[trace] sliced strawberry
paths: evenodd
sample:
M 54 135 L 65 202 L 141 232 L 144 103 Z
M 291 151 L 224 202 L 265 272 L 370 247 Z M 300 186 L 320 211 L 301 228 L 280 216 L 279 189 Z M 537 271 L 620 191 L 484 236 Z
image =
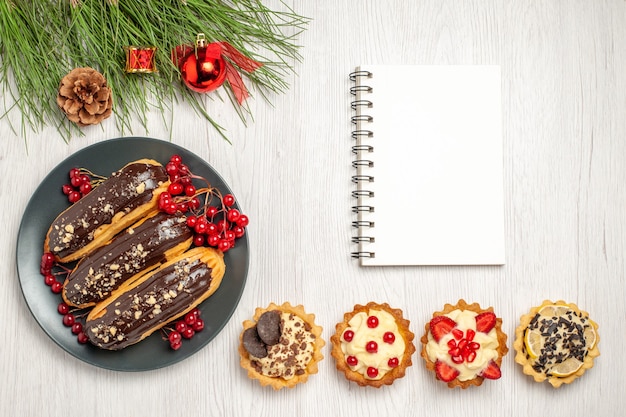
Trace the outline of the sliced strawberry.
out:
M 430 332 L 435 340 L 435 341 L 439 342 L 441 338 L 452 331 L 456 326 L 456 322 L 448 317 L 444 316 L 435 316 L 430 322 Z
M 453 368 L 444 362 L 439 360 L 437 360 L 435 364 L 435 369 L 437 378 L 445 382 L 449 382 L 455 379 L 459 375 L 459 371 Z
M 488 365 L 485 369 L 481 371 L 480 376 L 487 379 L 499 379 L 501 376 L 501 370 L 499 366 L 493 361 L 490 361 Z
M 476 323 L 476 330 L 484 333 L 488 333 L 496 324 L 496 315 L 492 312 L 484 312 L 479 314 L 475 317 Z

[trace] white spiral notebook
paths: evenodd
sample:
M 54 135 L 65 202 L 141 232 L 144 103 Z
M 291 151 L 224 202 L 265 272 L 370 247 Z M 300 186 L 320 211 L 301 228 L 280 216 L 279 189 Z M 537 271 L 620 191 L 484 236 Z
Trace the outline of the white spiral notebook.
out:
M 421 65 L 417 66 L 363 65 L 350 74 L 352 96 L 353 150 L 355 174 L 352 179 L 355 184 L 353 209 L 355 234 L 352 239 L 355 246 L 352 255 L 364 266 L 418 265 L 500 265 L 505 263 L 501 97 L 501 79 L 499 66 L 465 65 Z

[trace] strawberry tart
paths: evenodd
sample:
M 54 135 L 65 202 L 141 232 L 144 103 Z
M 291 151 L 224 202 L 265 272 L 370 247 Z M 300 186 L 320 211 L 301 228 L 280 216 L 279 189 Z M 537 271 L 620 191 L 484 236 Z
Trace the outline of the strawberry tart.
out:
M 433 314 L 433 318 L 425 325 L 425 333 L 421 339 L 422 345 L 421 355 L 425 360 L 427 368 L 435 373 L 437 379 L 443 381 L 451 388 L 459 387 L 464 389 L 470 386 L 480 386 L 485 379 L 493 380 L 501 378 L 501 367 L 502 359 L 508 351 L 506 344 L 507 337 L 501 328 L 503 321 L 494 314 L 493 308 L 483 309 L 477 303 L 469 304 L 460 299 L 456 305 L 446 304 L 443 310 Z

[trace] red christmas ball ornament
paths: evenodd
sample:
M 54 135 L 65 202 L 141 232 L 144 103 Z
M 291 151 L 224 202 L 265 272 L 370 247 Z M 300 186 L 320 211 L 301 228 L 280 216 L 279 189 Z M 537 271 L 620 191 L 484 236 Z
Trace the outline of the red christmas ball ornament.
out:
M 222 46 L 218 43 L 207 44 L 204 33 L 197 34 L 195 48 L 190 50 L 182 59 L 180 63 L 181 77 L 184 83 L 192 90 L 200 93 L 204 93 L 212 91 L 220 87 L 224 82 L 227 75 L 226 64 L 222 56 Z

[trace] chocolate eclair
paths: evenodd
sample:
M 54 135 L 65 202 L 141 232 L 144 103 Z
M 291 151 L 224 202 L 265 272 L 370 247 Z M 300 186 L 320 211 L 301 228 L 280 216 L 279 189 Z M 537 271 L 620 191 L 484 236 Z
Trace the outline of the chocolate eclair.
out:
M 108 297 L 93 308 L 87 317 L 84 328 L 90 342 L 101 348 L 111 350 L 119 350 L 139 342 L 160 328 L 191 311 L 215 292 L 220 285 L 225 272 L 225 265 L 222 252 L 211 247 L 195 247 L 160 266 L 158 269 L 146 272 L 125 282 Z
M 68 305 L 80 308 L 90 307 L 103 300 L 127 280 L 144 270 L 154 269 L 166 260 L 171 259 L 187 250 L 191 245 L 193 238 L 193 233 L 186 223 L 186 218 L 183 214 L 170 215 L 163 212 L 155 211 L 128 228 L 122 233 L 118 235 L 109 243 L 91 252 L 79 261 L 64 282 L 62 294 L 64 300 Z
M 141 159 L 130 163 L 114 173 L 89 193 L 58 215 L 48 230 L 44 244 L 44 252 L 51 252 L 59 263 L 71 262 L 78 259 L 109 241 L 118 233 L 144 216 L 149 211 L 156 208 L 159 194 L 167 189 L 169 182 L 168 174 L 163 166 L 155 160 Z

